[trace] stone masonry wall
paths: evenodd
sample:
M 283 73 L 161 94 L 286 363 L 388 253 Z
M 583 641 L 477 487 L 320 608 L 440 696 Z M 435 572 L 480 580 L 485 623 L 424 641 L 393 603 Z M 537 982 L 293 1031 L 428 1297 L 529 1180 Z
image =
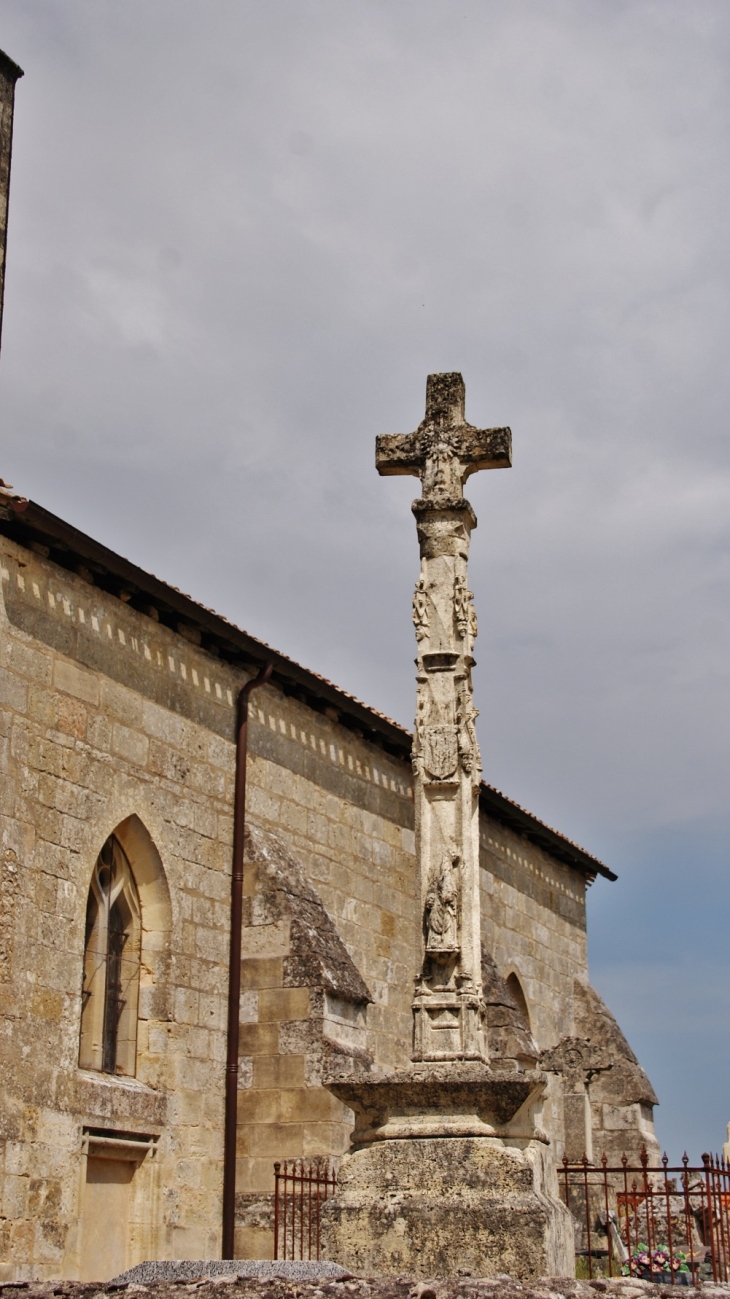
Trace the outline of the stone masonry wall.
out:
M 219 1247 L 227 932 L 232 830 L 234 698 L 242 676 L 195 644 L 187 627 L 176 633 L 39 555 L 3 538 L 0 547 L 4 609 L 0 631 L 0 972 L 0 1072 L 2 1076 L 0 1254 L 5 1275 L 74 1275 L 80 1248 L 78 1233 L 84 1128 L 146 1133 L 158 1139 L 156 1217 L 140 1247 L 162 1256 L 215 1257 Z M 409 1058 L 416 931 L 412 789 L 409 766 L 299 700 L 269 686 L 254 696 L 250 732 L 249 817 L 287 844 L 321 899 L 374 1001 L 367 1013 L 367 1048 L 382 1065 Z M 527 999 L 534 1033 L 541 1048 L 557 1040 L 571 1020 L 573 978 L 586 979 L 583 882 L 580 876 L 485 818 L 482 845 L 485 941 L 503 974 L 517 972 Z M 85 907 L 94 860 L 107 835 L 136 817 L 150 839 L 137 835 L 138 869 L 169 899 L 144 937 L 149 950 L 141 1004 L 137 1079 L 130 1081 L 77 1070 Z M 244 1036 L 266 1036 L 261 1026 L 305 1020 L 303 1008 L 248 982 L 259 998 L 244 1000 Z M 265 1159 L 284 1154 L 273 1127 Z

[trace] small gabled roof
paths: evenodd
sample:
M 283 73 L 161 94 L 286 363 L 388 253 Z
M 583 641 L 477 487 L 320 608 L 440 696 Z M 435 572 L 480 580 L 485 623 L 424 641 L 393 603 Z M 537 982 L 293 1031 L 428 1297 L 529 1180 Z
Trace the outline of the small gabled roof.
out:
M 326 713 L 392 755 L 410 763 L 412 734 L 405 728 L 315 672 L 309 670 L 169 584 L 133 564 L 32 501 L 26 501 L 0 480 L 0 532 L 29 549 L 40 549 L 60 566 L 76 573 L 146 614 L 153 608 L 160 622 L 179 632 L 194 630 L 200 635 L 202 647 L 212 649 L 218 657 L 247 672 L 256 672 L 265 662 L 273 663 L 273 680 L 285 693 L 295 695 L 317 711 Z M 482 781 L 479 803 L 487 815 L 593 881 L 598 874 L 612 881 L 618 877 L 598 859 L 491 786 Z

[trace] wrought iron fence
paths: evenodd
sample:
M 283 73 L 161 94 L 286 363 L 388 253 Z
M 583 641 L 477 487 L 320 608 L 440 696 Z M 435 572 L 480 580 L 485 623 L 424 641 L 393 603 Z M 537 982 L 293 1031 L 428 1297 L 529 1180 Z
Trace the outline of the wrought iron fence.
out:
M 624 1154 L 618 1167 L 609 1166 L 605 1154 L 598 1165 L 590 1163 L 585 1156 L 580 1163 L 564 1162 L 558 1174 L 562 1197 L 576 1221 L 576 1248 L 577 1270 L 589 1276 L 629 1274 L 645 1279 L 674 1284 L 691 1284 L 700 1278 L 716 1281 L 730 1281 L 730 1165 L 722 1158 L 704 1154 L 702 1167 L 691 1167 L 685 1153 L 681 1167 L 669 1167 L 666 1154 L 658 1167 L 650 1167 L 646 1148 L 642 1148 L 639 1166 L 630 1165 Z
M 336 1174 L 327 1161 L 317 1160 L 308 1164 L 295 1160 L 274 1163 L 275 1188 L 274 1207 L 274 1260 L 320 1260 L 320 1207 L 335 1192 Z

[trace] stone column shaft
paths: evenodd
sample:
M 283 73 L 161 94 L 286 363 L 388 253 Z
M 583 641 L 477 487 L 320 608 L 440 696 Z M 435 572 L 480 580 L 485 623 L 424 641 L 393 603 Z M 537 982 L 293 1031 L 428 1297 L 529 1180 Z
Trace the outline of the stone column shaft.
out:
M 487 1060 L 482 995 L 478 801 L 481 765 L 476 736 L 471 672 L 477 623 L 467 575 L 469 543 L 477 518 L 462 493 L 465 477 L 481 468 L 507 467 L 512 462 L 510 429 L 478 430 L 464 421 L 464 384 L 460 374 L 441 374 L 428 377 L 426 417 L 414 434 L 377 438 L 376 464 L 381 474 L 416 474 L 422 479 L 422 496 L 413 503 L 422 562 L 412 605 L 417 644 L 417 706 L 413 750 L 417 864 L 422 925 L 420 963 L 415 982 L 413 1060 Z

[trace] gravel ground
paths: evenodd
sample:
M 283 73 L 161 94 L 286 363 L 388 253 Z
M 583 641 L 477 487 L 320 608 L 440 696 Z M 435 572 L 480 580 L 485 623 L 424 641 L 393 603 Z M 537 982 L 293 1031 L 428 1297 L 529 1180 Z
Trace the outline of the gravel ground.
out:
M 547 1278 L 521 1283 L 507 1277 L 482 1279 L 465 1276 L 430 1281 L 410 1276 L 358 1278 L 346 1273 L 337 1280 L 324 1279 L 314 1280 L 282 1275 L 285 1264 L 272 1264 L 269 1277 L 243 1275 L 244 1264 L 239 1262 L 236 1274 L 223 1274 L 212 1280 L 201 1276 L 141 1283 L 128 1281 L 100 1283 L 22 1281 L 0 1284 L 0 1299 L 49 1299 L 53 1296 L 62 1296 L 66 1299 L 105 1299 L 105 1295 L 121 1299 L 123 1290 L 134 1296 L 149 1295 L 150 1299 L 184 1299 L 185 1292 L 195 1292 L 195 1299 L 596 1299 L 600 1296 L 613 1299 L 701 1299 L 730 1299 L 730 1285 L 704 1284 L 701 1289 L 657 1285 L 628 1278 L 588 1282 L 562 1278 Z
M 139 1264 L 116 1277 L 111 1284 L 130 1283 L 141 1283 L 146 1285 L 155 1282 L 188 1281 L 195 1279 L 237 1275 L 265 1280 L 275 1277 L 283 1277 L 289 1280 L 311 1281 L 321 1279 L 333 1279 L 350 1275 L 345 1269 L 334 1263 L 311 1261 L 227 1260 L 198 1261 L 190 1260 L 174 1260 L 170 1261 L 149 1261 Z

